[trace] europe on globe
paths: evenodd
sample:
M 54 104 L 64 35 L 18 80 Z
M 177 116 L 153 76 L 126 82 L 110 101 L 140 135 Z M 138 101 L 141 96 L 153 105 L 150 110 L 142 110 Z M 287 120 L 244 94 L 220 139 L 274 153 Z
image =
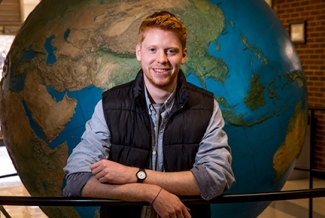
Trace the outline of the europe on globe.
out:
M 0 120 L 6 146 L 16 169 L 23 183 L 32 196 L 62 196 L 62 188 L 65 183 L 63 168 L 71 151 L 78 143 L 85 128 L 85 123 L 92 115 L 95 105 L 100 99 L 103 91 L 133 79 L 141 66 L 135 57 L 138 27 L 144 18 L 158 10 L 167 10 L 177 15 L 188 29 L 188 61 L 182 68 L 189 82 L 213 92 L 216 99 L 219 103 L 226 123 L 225 130 L 228 134 L 233 156 L 233 168 L 237 183 L 226 193 L 245 193 L 279 191 L 287 180 L 303 145 L 307 122 L 307 95 L 305 78 L 302 67 L 294 47 L 285 29 L 271 8 L 262 0 L 129 0 L 43 0 L 29 16 L 17 34 L 5 61 L 0 96 Z M 269 202 L 249 202 L 232 204 L 212 205 L 212 217 L 256 217 L 266 208 Z M 99 217 L 99 207 L 41 207 L 49 217 Z

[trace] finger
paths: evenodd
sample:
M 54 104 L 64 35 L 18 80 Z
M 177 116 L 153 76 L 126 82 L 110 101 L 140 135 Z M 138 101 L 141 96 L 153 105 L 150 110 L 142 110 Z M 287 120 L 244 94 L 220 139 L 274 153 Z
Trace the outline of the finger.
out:
M 109 182 L 106 177 L 102 177 L 97 180 L 101 183 L 108 183 Z
M 191 218 L 191 214 L 189 213 L 190 209 L 186 207 L 187 208 L 183 209 L 183 212 L 184 218 Z
M 184 218 L 182 211 L 180 211 L 177 215 L 177 216 L 174 217 L 180 218 Z
M 93 170 L 92 169 L 92 174 L 98 178 L 104 177 L 108 174 L 107 173 L 104 168 L 103 170 L 101 167 L 98 167 L 96 168 Z
M 92 169 L 91 170 L 92 174 L 95 175 L 102 173 L 103 175 L 102 176 L 106 175 L 105 174 L 105 169 L 102 165 L 98 165 L 98 166 Z
M 108 183 L 109 181 L 109 180 L 104 173 L 101 172 L 93 176 L 101 183 Z
M 185 208 L 180 209 L 182 210 L 177 211 L 177 218 L 186 218 L 186 213 L 185 215 L 186 211 L 188 213 L 187 209 Z
M 99 167 L 101 163 L 99 162 L 101 161 L 97 162 L 96 162 L 90 165 L 90 169 L 94 169 L 98 167 L 98 165 Z
M 99 167 L 96 167 L 92 169 L 91 170 L 92 174 L 95 175 L 101 172 L 102 172 L 102 168 L 98 166 Z
M 104 177 L 102 177 L 97 180 L 101 183 L 107 183 L 107 179 Z

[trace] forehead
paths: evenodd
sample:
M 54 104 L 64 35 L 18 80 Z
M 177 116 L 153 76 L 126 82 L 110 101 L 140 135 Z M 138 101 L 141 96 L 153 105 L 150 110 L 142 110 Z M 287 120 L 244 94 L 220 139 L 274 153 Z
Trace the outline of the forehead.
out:
M 171 30 L 161 29 L 163 28 L 150 27 L 145 30 L 143 34 L 143 39 L 142 44 L 145 43 L 155 43 L 160 44 L 167 43 L 174 44 L 178 46 L 181 46 L 181 41 L 178 35 L 175 31 Z

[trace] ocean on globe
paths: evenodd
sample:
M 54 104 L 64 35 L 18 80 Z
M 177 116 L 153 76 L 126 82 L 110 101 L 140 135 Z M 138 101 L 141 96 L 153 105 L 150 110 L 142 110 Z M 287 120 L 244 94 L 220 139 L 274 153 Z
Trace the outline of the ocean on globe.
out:
M 225 128 L 233 154 L 233 168 L 237 183 L 225 193 L 231 194 L 279 191 L 287 180 L 303 145 L 307 122 L 307 95 L 305 79 L 300 61 L 284 27 L 272 9 L 262 0 L 156 0 L 122 0 L 118 1 L 106 0 L 43 0 L 29 16 L 17 34 L 5 62 L 3 76 L 1 83 L 1 125 L 6 146 L 16 169 L 23 183 L 32 196 L 62 196 L 61 190 L 65 184 L 63 168 L 71 151 L 77 145 L 84 130 L 85 123 L 92 115 L 95 105 L 101 98 L 102 92 L 112 87 L 129 81 L 134 78 L 140 66 L 135 57 L 135 48 L 138 28 L 142 20 L 147 16 L 158 10 L 167 10 L 179 16 L 188 29 L 188 60 L 183 69 L 189 82 L 213 92 L 221 107 L 226 124 Z M 232 204 L 212 204 L 212 217 L 256 217 L 266 208 L 269 202 L 249 202 Z M 99 207 L 40 207 L 50 217 L 99 217 Z

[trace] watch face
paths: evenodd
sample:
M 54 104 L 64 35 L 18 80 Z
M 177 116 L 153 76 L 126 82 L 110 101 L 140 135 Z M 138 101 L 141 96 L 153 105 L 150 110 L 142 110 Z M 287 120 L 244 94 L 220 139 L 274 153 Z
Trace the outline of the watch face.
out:
M 145 172 L 141 171 L 140 170 L 137 174 L 137 177 L 140 179 L 145 179 L 146 177 L 146 176 Z

